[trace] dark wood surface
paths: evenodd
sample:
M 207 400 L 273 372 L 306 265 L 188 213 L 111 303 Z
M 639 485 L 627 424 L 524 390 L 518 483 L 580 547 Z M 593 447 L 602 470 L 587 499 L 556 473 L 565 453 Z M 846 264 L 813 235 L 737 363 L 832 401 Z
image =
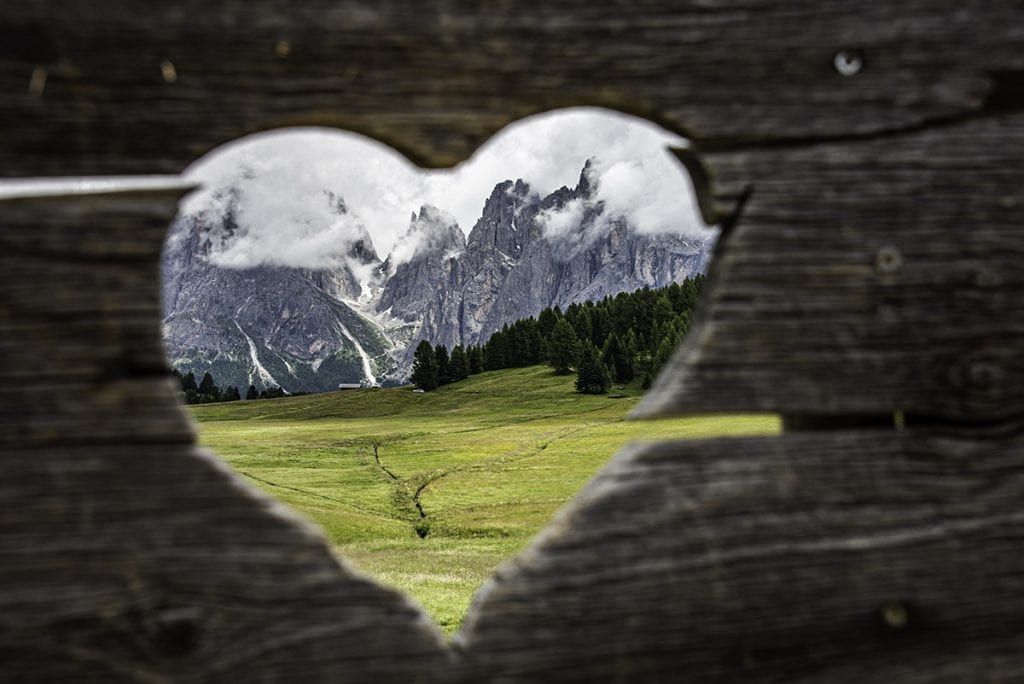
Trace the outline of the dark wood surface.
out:
M 6 0 L 0 7 L 0 149 L 5 150 L 1 174 L 12 176 L 177 172 L 214 147 L 246 133 L 293 125 L 339 126 L 372 135 L 428 166 L 457 164 L 503 125 L 525 115 L 569 105 L 599 105 L 649 117 L 698 140 L 730 146 L 870 135 L 919 127 L 980 112 L 998 88 L 993 73 L 1024 69 L 1019 1 L 987 0 L 952 6 L 948 0 L 906 0 L 898 5 L 867 0 L 723 0 L 595 2 L 420 2 L 413 0 L 374 2 L 307 0 L 300 5 L 279 0 L 180 0 L 140 6 L 128 0 Z M 863 66 L 857 74 L 842 76 L 833 63 L 840 52 L 856 53 Z M 165 62 L 173 66 L 173 81 L 165 80 Z M 1015 92 L 1012 78 L 1000 92 Z
M 1022 192 L 1024 149 L 1024 113 L 1001 112 L 910 133 L 860 140 L 699 155 L 727 207 L 740 186 L 751 189 L 736 226 L 719 241 L 698 325 L 641 411 L 645 415 L 745 409 L 787 413 L 876 415 L 899 410 L 919 418 L 983 422 L 1024 419 L 1024 196 Z
M 179 171 L 207 151 L 246 133 L 299 123 L 340 126 L 375 136 L 429 167 L 455 164 L 511 119 L 564 105 L 601 105 L 649 117 L 695 142 L 683 156 L 708 219 L 726 226 L 695 328 L 642 409 L 650 415 L 713 410 L 782 412 L 790 434 L 772 438 L 652 445 L 622 452 L 525 554 L 503 569 L 480 596 L 454 648 L 406 599 L 351 574 L 311 527 L 241 482 L 194 443 L 194 430 L 175 399 L 160 343 L 157 263 L 161 241 L 185 187 L 0 200 L 0 667 L 13 680 L 640 681 L 1019 681 L 1024 678 L 1021 543 L 1024 299 L 1020 161 L 1024 155 L 1024 6 L 1020 1 L 778 2 L 487 3 L 165 2 L 142 8 L 124 1 L 11 0 L 0 5 L 0 174 L 6 177 Z
M 622 451 L 530 547 L 492 580 L 479 596 L 461 637 L 467 656 L 497 679 L 585 682 L 608 678 L 629 681 L 730 681 L 911 682 L 1020 681 L 1024 663 L 1017 657 L 995 669 L 989 660 L 994 653 L 1011 654 L 1022 645 L 1020 597 L 1024 589 L 1024 508 L 1024 478 L 1019 466 L 1020 436 L 986 439 L 964 429 L 944 434 L 890 429 L 790 435 L 772 439 L 734 439 L 641 445 Z
M 159 332 L 158 269 L 162 241 L 183 189 L 0 201 L 0 328 L 3 332 L 0 360 L 0 445 L 5 450 L 0 465 L 0 679 L 43 681 L 223 681 L 230 676 L 251 680 L 331 680 L 344 671 L 382 681 L 431 681 L 453 661 L 436 626 L 405 598 L 357 576 L 337 562 L 320 531 L 243 482 L 214 456 L 194 447 L 194 430 L 177 401 L 176 381 L 169 377 Z

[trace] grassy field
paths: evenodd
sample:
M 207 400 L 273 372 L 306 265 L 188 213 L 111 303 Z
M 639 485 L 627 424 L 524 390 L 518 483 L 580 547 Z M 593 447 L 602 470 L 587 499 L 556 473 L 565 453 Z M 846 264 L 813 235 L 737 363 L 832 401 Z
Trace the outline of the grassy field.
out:
M 623 420 L 642 394 L 637 387 L 614 388 L 610 396 L 586 396 L 573 392 L 573 377 L 555 376 L 545 366 L 486 373 L 429 393 L 415 393 L 407 389 L 374 389 L 194 407 L 189 409 L 200 424 L 202 441 L 254 484 L 321 525 L 332 542 L 355 568 L 415 597 L 449 635 L 457 630 L 477 589 L 500 563 L 521 549 L 620 447 L 630 441 L 774 433 L 780 426 L 773 416 L 718 416 L 632 423 Z

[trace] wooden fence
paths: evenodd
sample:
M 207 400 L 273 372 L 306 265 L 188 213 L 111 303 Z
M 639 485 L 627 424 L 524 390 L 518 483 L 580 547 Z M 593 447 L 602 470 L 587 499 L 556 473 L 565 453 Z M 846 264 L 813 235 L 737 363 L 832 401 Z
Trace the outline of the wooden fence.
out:
M 372 135 L 429 167 L 458 163 L 506 122 L 567 105 L 597 105 L 645 116 L 693 140 L 681 159 L 692 173 L 704 217 L 725 226 L 696 326 L 641 410 L 650 416 L 715 410 L 783 413 L 787 432 L 777 437 L 652 444 L 621 452 L 534 544 L 486 585 L 454 645 L 403 597 L 352 574 L 316 530 L 248 486 L 195 444 L 194 430 L 176 400 L 159 339 L 158 254 L 185 184 L 133 181 L 120 191 L 4 192 L 0 212 L 0 680 L 675 681 L 971 682 L 1024 680 L 1024 199 L 1024 5 L 1018 0 L 787 0 L 492 2 L 177 0 L 142 5 L 124 0 L 5 0 L 0 9 L 0 177 L 174 174 L 215 146 L 252 132 L 297 125 L 338 126 Z

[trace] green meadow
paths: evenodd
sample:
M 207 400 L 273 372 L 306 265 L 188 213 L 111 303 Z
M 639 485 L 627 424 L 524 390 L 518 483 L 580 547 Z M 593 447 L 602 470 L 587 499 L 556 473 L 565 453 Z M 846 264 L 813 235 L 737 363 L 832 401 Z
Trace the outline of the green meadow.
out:
M 711 416 L 654 421 L 626 421 L 642 394 L 638 386 L 614 387 L 608 396 L 580 395 L 573 390 L 573 376 L 556 376 L 546 366 L 488 372 L 425 394 L 405 388 L 373 389 L 189 407 L 200 426 L 201 441 L 256 486 L 316 522 L 349 565 L 415 598 L 449 635 L 459 628 L 475 592 L 500 564 L 522 548 L 625 443 L 639 440 L 690 439 L 778 432 L 778 419 L 772 416 Z

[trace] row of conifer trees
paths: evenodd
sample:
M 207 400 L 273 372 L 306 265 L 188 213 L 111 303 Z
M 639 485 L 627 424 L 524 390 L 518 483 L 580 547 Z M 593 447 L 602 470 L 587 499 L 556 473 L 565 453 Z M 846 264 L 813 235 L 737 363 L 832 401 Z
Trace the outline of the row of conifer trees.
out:
M 229 386 L 223 390 L 216 384 L 210 372 L 204 373 L 203 378 L 197 383 L 194 373 L 190 371 L 185 375 L 174 369 L 173 372 L 180 384 L 183 399 L 186 404 L 196 404 L 235 401 L 242 399 L 240 389 L 234 386 Z M 285 391 L 279 387 L 272 387 L 259 391 L 252 383 L 246 392 L 245 400 L 276 398 L 286 396 Z
M 597 302 L 573 303 L 563 311 L 558 307 L 544 309 L 538 316 L 518 320 L 493 333 L 484 345 L 456 346 L 449 352 L 444 345 L 421 341 L 415 352 L 411 381 L 420 389 L 428 391 L 479 372 L 547 363 L 559 374 L 577 373 L 576 389 L 584 393 L 606 393 L 613 383 L 626 384 L 641 376 L 645 389 L 688 331 L 693 310 L 704 283 L 704 276 L 699 276 L 658 289 L 646 288 L 605 298 Z

